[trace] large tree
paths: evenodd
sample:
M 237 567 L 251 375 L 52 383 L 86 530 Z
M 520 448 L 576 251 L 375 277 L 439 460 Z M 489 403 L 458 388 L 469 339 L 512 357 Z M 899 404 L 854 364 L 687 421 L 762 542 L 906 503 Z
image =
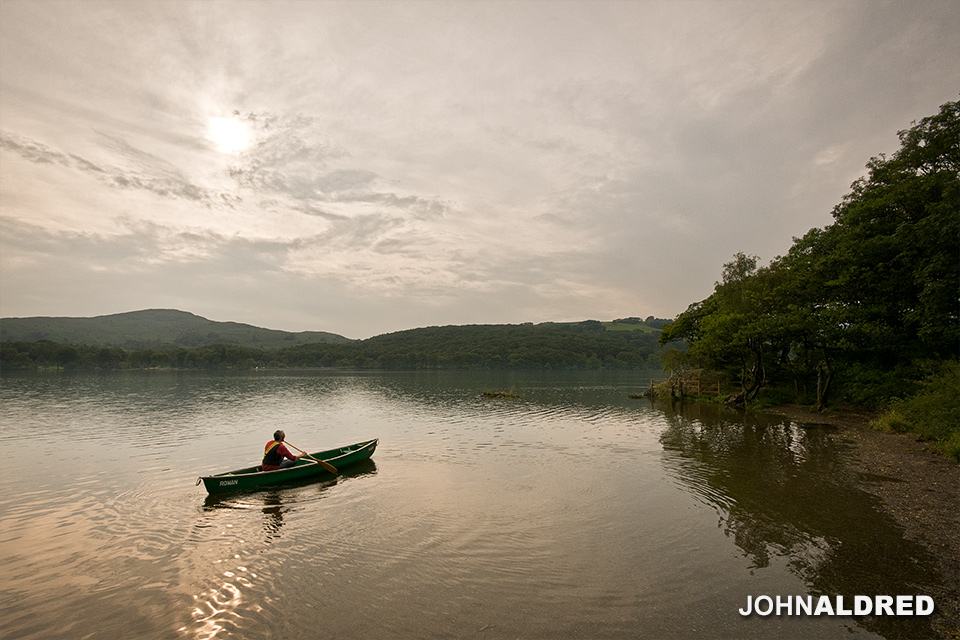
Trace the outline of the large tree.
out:
M 825 405 L 835 369 L 851 364 L 879 371 L 905 367 L 922 360 L 957 358 L 960 344 L 960 102 L 943 104 L 940 112 L 899 133 L 901 148 L 890 157 L 881 155 L 868 161 L 868 175 L 854 182 L 850 192 L 833 211 L 834 222 L 798 238 L 786 256 L 775 258 L 768 267 L 757 269 L 757 258 L 739 253 L 723 268 L 723 278 L 709 298 L 693 305 L 664 329 L 660 341 L 686 340 L 692 357 L 703 365 L 736 373 L 742 384 L 741 400 L 749 400 L 772 375 L 792 375 L 796 379 L 817 377 L 817 405 Z

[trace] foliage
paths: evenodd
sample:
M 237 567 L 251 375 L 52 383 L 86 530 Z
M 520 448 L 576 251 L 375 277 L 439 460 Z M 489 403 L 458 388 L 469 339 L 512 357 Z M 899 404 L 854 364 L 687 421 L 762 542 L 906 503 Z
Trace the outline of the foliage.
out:
M 234 322 L 216 322 L 183 311 L 155 309 L 88 318 L 49 318 L 45 317 L 23 318 L 5 318 L 0 321 L 0 339 L 4 342 L 33 342 L 43 340 L 65 344 L 85 344 L 106 347 L 119 347 L 129 350 L 169 350 L 177 347 L 194 348 L 218 344 L 230 344 L 261 349 L 273 349 L 315 342 L 349 342 L 344 336 L 323 332 L 290 332 L 266 329 Z
M 407 369 L 486 368 L 640 368 L 648 366 L 650 357 L 658 351 L 656 332 L 606 330 L 600 322 L 587 321 L 573 324 L 509 325 L 481 325 L 430 327 L 382 335 L 349 345 L 310 345 L 283 350 L 279 354 L 294 366 L 349 366 L 365 368 Z
M 662 352 L 660 356 L 662 369 L 666 372 L 680 374 L 689 367 L 691 357 L 687 352 L 671 347 L 667 347 Z
M 899 133 L 901 148 L 889 158 L 881 155 L 867 163 L 868 175 L 853 183 L 851 191 L 833 211 L 834 223 L 797 238 L 787 254 L 758 269 L 758 257 L 739 253 L 726 265 L 711 297 L 692 305 L 661 331 L 660 342 L 685 341 L 693 364 L 724 372 L 740 382 L 739 402 L 751 402 L 763 387 L 792 388 L 797 401 L 814 401 L 822 409 L 832 395 L 840 395 L 868 404 L 881 404 L 897 396 L 909 395 L 922 375 L 921 363 L 955 358 L 960 342 L 958 307 L 960 285 L 960 102 L 944 104 L 938 113 Z
M 934 442 L 936 448 L 954 460 L 960 463 L 960 363 L 954 360 L 944 364 L 939 371 L 925 379 L 919 392 L 911 397 L 896 403 L 875 423 L 875 427 L 882 430 L 917 433 L 921 439 Z
M 495 368 L 582 369 L 592 368 L 619 369 L 645 368 L 658 361 L 657 333 L 643 330 L 625 331 L 609 329 L 595 320 L 581 323 L 526 325 L 487 325 L 431 327 L 383 335 L 365 340 L 339 343 L 315 343 L 272 350 L 266 350 L 228 344 L 207 345 L 193 348 L 123 350 L 119 348 L 84 345 L 66 345 L 46 340 L 27 342 L 5 342 L 0 345 L 0 369 L 9 371 L 42 368 L 75 369 L 104 369 L 169 367 L 193 369 L 236 369 L 266 367 L 327 367 L 373 369 L 450 369 Z

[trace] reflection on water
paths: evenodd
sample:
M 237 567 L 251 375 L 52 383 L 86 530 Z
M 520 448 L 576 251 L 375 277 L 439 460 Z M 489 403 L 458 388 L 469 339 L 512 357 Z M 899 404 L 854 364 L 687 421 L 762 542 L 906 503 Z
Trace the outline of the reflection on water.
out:
M 311 492 L 312 499 L 321 499 L 328 489 L 347 479 L 375 475 L 377 471 L 376 462 L 371 458 L 342 469 L 336 477 L 310 478 L 296 480 L 257 491 L 251 491 L 234 494 L 215 494 L 206 496 L 201 511 L 206 514 L 222 509 L 251 510 L 261 510 L 264 515 L 264 542 L 268 544 L 278 538 L 284 521 L 284 514 L 293 509 L 302 508 L 302 504 L 298 506 L 297 495 L 301 501 L 304 494 L 294 492 L 298 488 L 315 487 L 317 491 Z M 205 522 L 197 528 L 205 528 L 209 525 Z
M 92 637 L 185 638 L 299 637 L 482 638 L 746 638 L 923 637 L 930 630 L 927 619 L 741 618 L 746 595 L 936 593 L 939 584 L 922 549 L 902 540 L 896 526 L 842 472 L 843 444 L 826 428 L 743 418 L 706 407 L 662 411 L 627 396 L 648 386 L 651 374 L 595 372 L 385 373 L 303 372 L 235 375 L 128 372 L 114 375 L 10 376 L 0 377 L 0 447 L 16 451 L 27 433 L 39 450 L 27 473 L 12 464 L 0 465 L 0 637 L 32 639 Z M 380 437 L 375 458 L 331 478 L 212 498 L 193 484 L 197 476 L 252 465 L 276 428 L 312 451 Z M 514 388 L 516 399 L 484 399 L 484 390 Z
M 270 545 L 280 542 L 286 522 L 298 513 L 311 510 L 319 501 L 325 499 L 336 486 L 350 480 L 377 475 L 376 461 L 370 459 L 343 469 L 337 477 L 320 480 L 305 479 L 256 491 L 229 495 L 208 495 L 198 509 L 199 519 L 195 527 L 196 531 L 220 529 L 220 535 L 229 536 L 234 527 L 231 515 L 261 514 L 259 537 L 250 543 L 262 545 L 261 553 Z M 190 609 L 191 624 L 180 627 L 178 631 L 191 637 L 208 640 L 220 636 L 236 633 L 241 635 L 251 614 L 263 615 L 269 612 L 262 605 L 256 604 L 271 587 L 264 582 L 264 578 L 243 563 L 244 553 L 238 552 L 216 561 L 223 569 L 213 585 L 193 596 L 194 602 Z
M 875 500 L 851 484 L 840 459 L 845 452 L 837 444 L 833 427 L 799 424 L 781 417 L 745 416 L 714 405 L 690 405 L 665 409 L 668 426 L 660 436 L 666 450 L 680 455 L 665 462 L 676 477 L 694 495 L 717 508 L 724 531 L 758 570 L 769 566 L 774 555 L 787 559 L 789 568 L 804 580 L 811 595 L 842 595 L 851 603 L 855 594 L 935 594 L 939 583 L 929 554 L 919 545 L 905 539 L 892 518 L 879 509 Z M 857 621 L 865 628 L 889 638 L 934 637 L 929 618 L 887 617 L 866 617 Z

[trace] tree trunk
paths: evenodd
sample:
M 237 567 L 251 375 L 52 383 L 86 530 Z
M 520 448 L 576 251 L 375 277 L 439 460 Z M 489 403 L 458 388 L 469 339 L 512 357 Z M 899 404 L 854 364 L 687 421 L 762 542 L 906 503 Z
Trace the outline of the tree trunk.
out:
M 752 379 L 749 389 L 744 386 L 744 403 L 751 401 L 756 398 L 760 390 L 765 383 L 765 370 L 763 364 L 763 352 L 762 343 L 753 347 L 754 363 L 750 374 Z
M 827 403 L 829 390 L 833 372 L 825 356 L 817 365 L 818 378 L 817 381 L 817 410 L 822 412 L 825 408 Z

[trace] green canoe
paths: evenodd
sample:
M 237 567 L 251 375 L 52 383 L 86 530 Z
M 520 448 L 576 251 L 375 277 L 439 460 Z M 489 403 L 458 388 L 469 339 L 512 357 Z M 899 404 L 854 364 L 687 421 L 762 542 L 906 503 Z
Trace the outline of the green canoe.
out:
M 213 494 L 248 490 L 276 484 L 294 481 L 321 475 L 332 475 L 321 464 L 304 456 L 292 467 L 270 471 L 262 471 L 260 465 L 209 476 L 202 476 L 198 479 L 197 484 L 202 481 L 208 493 Z M 339 470 L 345 467 L 370 458 L 373 454 L 378 443 L 378 438 L 356 444 L 310 454 L 314 458 L 328 463 Z

